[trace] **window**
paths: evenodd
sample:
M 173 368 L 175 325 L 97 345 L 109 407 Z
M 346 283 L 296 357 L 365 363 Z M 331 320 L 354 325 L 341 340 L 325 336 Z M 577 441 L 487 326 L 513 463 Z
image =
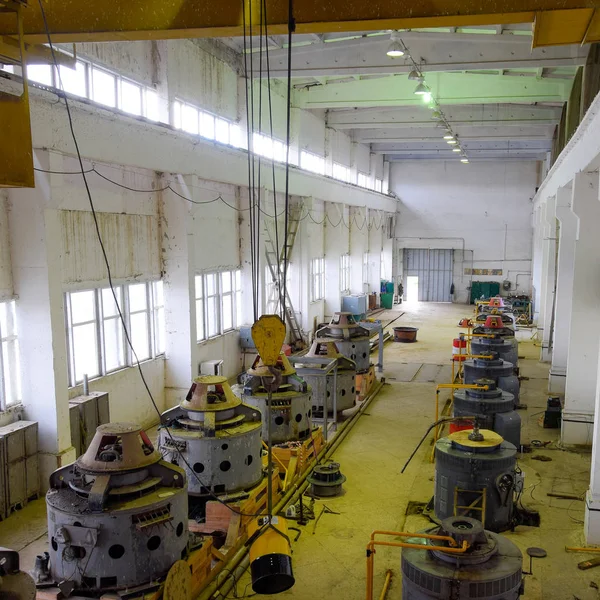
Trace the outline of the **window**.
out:
M 332 171 L 332 176 L 336 179 L 346 182 L 350 182 L 350 169 L 344 165 L 339 163 L 333 162 Z
M 324 175 L 325 169 L 325 162 L 323 157 L 317 155 L 307 151 L 301 151 L 300 156 L 300 166 L 301 168 L 314 173 Z
M 87 70 L 87 64 L 81 61 L 77 61 L 74 69 L 68 67 L 61 64 L 58 69 L 59 75 L 57 86 L 58 87 L 62 86 L 63 91 L 79 96 L 84 97 L 88 97 Z
M 158 93 L 154 90 L 146 88 L 144 94 L 145 105 L 144 108 L 144 114 L 147 119 L 154 121 L 160 121 L 159 100 Z
M 197 341 L 201 341 L 206 338 L 204 322 L 204 286 L 203 288 L 204 278 L 201 274 L 195 277 L 195 290 L 196 312 L 196 323 Z
M 324 258 L 316 258 L 311 260 L 310 266 L 311 268 L 311 302 L 315 302 L 324 298 L 325 273 L 324 264 Z
M 195 276 L 196 302 L 196 318 L 197 338 L 198 342 L 217 336 L 232 330 L 239 326 L 242 320 L 241 270 L 208 273 Z
M 215 138 L 217 142 L 224 144 L 230 144 L 230 126 L 229 122 L 223 119 L 219 118 L 215 118 Z
M 215 117 L 211 114 L 203 111 L 199 111 L 200 126 L 199 127 L 199 134 L 206 139 L 215 140 Z
M 366 252 L 363 255 L 363 283 L 367 283 L 369 280 L 369 254 L 370 253 Z
M 154 356 L 164 354 L 166 349 L 165 338 L 165 320 L 164 297 L 164 286 L 162 281 L 156 281 L 152 286 L 153 299 L 152 306 L 153 311 L 154 345 Z
M 340 291 L 345 292 L 350 292 L 350 254 L 345 254 L 340 257 Z
M 233 147 L 247 149 L 247 131 L 237 124 L 231 123 L 229 133 L 230 139 L 230 143 Z
M 135 356 L 128 346 L 119 313 L 119 307 L 128 326 L 129 335 L 137 357 L 141 361 L 158 356 L 164 352 L 164 314 L 163 285 L 161 281 L 132 284 L 114 287 L 114 292 L 109 288 L 103 288 L 66 293 L 65 302 L 70 385 L 74 386 L 83 381 L 83 375 L 94 378 L 135 364 Z
M 189 133 L 198 135 L 199 131 L 199 117 L 198 110 L 194 107 L 186 104 L 181 107 L 181 129 Z
M 205 274 L 206 311 L 207 337 L 214 337 L 220 333 L 219 322 L 219 306 L 218 277 L 217 273 Z
M 375 181 L 375 191 L 380 192 L 378 193 L 383 193 L 383 179 L 376 178 Z
M 0 410 L 4 410 L 8 407 L 21 402 L 21 396 L 19 354 L 15 308 L 15 301 L 9 301 L 0 303 Z
M 358 174 L 357 178 L 357 182 L 358 186 L 366 188 L 368 187 L 368 175 L 359 171 Z
M 27 73 L 28 79 L 32 81 L 40 84 L 49 86 L 53 86 L 53 68 L 49 65 L 27 65 Z
M 92 98 L 94 101 L 109 107 L 116 107 L 116 86 L 117 80 L 116 76 L 104 70 L 93 67 L 92 70 Z
M 119 108 L 125 112 L 135 115 L 140 116 L 142 115 L 142 86 L 127 80 L 121 79 L 120 84 L 120 99 Z

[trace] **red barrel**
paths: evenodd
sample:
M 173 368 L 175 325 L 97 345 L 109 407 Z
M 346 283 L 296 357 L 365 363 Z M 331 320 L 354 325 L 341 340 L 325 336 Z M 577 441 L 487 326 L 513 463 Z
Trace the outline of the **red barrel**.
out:
M 452 433 L 463 430 L 473 429 L 473 425 L 469 423 L 465 424 L 460 424 L 460 422 L 456 423 L 452 422 L 454 423 L 450 423 L 449 428 L 449 432 Z
M 467 342 L 464 337 L 461 337 L 453 339 L 452 358 L 453 361 L 462 361 L 466 360 L 466 354 Z

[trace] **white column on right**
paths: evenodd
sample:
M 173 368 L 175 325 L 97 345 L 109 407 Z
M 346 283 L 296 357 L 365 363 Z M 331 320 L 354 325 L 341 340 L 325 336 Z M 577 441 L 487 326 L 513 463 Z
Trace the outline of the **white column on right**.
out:
M 556 269 L 556 225 L 556 196 L 551 196 L 544 205 L 542 227 L 543 234 L 542 245 L 542 278 L 541 301 L 538 328 L 542 334 L 541 362 L 549 362 L 551 357 L 551 327 L 554 304 Z
M 570 323 L 565 400 L 562 418 L 562 429 L 561 436 L 564 444 L 590 444 L 592 440 L 592 425 L 594 417 L 600 343 L 600 270 L 598 260 L 600 253 L 600 237 L 598 233 L 598 223 L 600 223 L 599 178 L 598 172 L 577 174 L 573 182 L 572 210 L 578 220 L 573 267 L 572 309 Z
M 572 210 L 572 200 L 573 190 L 571 186 L 557 189 L 557 197 L 556 216 L 560 224 L 557 266 L 557 278 L 552 341 L 552 364 L 549 375 L 549 391 L 554 394 L 564 394 L 565 390 L 572 309 L 575 246 L 578 224 L 578 219 Z

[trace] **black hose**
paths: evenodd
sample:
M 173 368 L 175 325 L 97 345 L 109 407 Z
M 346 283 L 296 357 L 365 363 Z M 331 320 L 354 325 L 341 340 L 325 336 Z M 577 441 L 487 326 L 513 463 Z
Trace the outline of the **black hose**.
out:
M 413 451 L 405 464 L 402 469 L 400 473 L 403 474 L 405 470 L 418 450 L 429 434 L 433 428 L 443 423 L 451 422 L 456 421 L 462 421 L 466 420 L 475 421 L 476 417 L 472 416 L 461 416 L 459 417 L 445 417 L 431 424 L 424 435 L 421 439 L 416 447 Z

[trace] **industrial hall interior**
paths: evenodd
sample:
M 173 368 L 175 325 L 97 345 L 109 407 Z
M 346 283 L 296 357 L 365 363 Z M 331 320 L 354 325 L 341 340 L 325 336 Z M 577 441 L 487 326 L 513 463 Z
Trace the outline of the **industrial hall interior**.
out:
M 297 600 L 600 600 L 600 0 L 391 1 L 230 0 L 0 0 L 0 600 L 233 600 L 257 597 Z

